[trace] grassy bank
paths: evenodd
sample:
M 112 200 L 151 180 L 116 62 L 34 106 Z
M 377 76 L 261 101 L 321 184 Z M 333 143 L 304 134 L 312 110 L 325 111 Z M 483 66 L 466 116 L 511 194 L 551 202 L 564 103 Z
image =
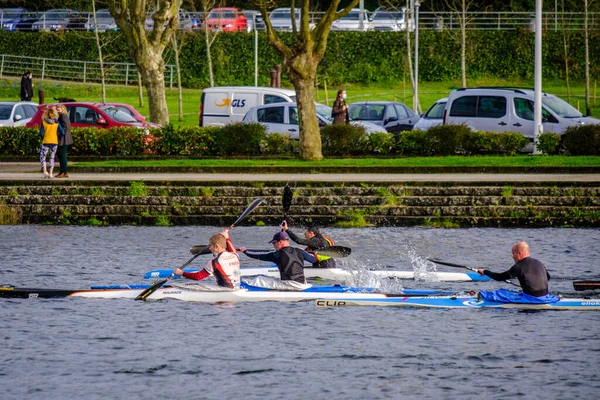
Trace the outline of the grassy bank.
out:
M 349 103 L 360 101 L 379 100 L 394 100 L 402 102 L 412 108 L 412 98 L 410 81 L 365 86 L 361 85 L 350 84 L 343 86 L 347 90 Z M 46 102 L 53 102 L 54 98 L 63 97 L 73 98 L 79 101 L 101 101 L 101 88 L 99 84 L 88 83 L 87 84 L 57 81 L 41 81 L 34 78 L 36 96 L 33 101 L 37 101 L 37 90 L 43 88 L 45 92 Z M 172 124 L 178 126 L 194 126 L 198 124 L 199 101 L 203 89 L 184 89 L 183 98 L 183 121 L 178 121 L 178 92 L 176 88 L 172 89 L 167 88 L 167 103 Z M 450 92 L 460 86 L 460 81 L 448 81 L 444 82 L 419 82 L 419 97 L 422 110 L 424 111 L 439 98 L 447 97 Z M 139 100 L 137 86 L 109 85 L 107 89 L 107 102 L 120 102 L 134 105 L 144 116 L 149 114 L 145 90 L 141 106 Z M 544 91 L 550 93 L 558 95 L 581 111 L 585 111 L 585 86 L 581 83 L 571 84 L 571 96 L 567 98 L 567 90 L 564 81 L 544 82 Z M 0 100 L 18 100 L 20 80 L 12 77 L 12 79 L 0 79 Z M 488 86 L 533 87 L 533 81 L 505 81 L 489 80 L 468 80 L 469 87 L 482 86 Z M 331 105 L 336 95 L 337 87 L 324 89 L 324 82 L 321 82 L 315 94 L 315 101 Z M 592 99 L 592 115 L 596 117 L 600 116 L 600 99 Z M 591 88 L 592 97 L 596 91 Z
M 112 167 L 242 167 L 280 166 L 291 167 L 295 166 L 310 167 L 455 167 L 460 166 L 479 167 L 600 167 L 600 156 L 540 156 L 520 155 L 518 156 L 475 156 L 463 157 L 459 156 L 441 157 L 372 158 L 346 158 L 340 159 L 330 158 L 319 161 L 302 161 L 298 159 L 283 159 L 279 160 L 265 159 L 177 159 L 155 160 L 117 160 L 90 162 L 78 162 L 77 166 Z

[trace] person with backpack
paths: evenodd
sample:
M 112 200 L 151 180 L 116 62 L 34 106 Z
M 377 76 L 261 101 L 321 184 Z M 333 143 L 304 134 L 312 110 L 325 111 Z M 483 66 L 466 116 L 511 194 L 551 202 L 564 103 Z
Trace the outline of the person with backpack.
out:
M 319 227 L 313 225 L 306 227 L 304 234 L 304 238 L 302 238 L 292 232 L 289 227 L 286 220 L 280 226 L 283 231 L 287 233 L 290 239 L 296 243 L 302 245 L 307 246 L 305 250 L 309 252 L 317 250 L 325 249 L 334 245 L 333 240 L 321 234 Z M 312 266 L 316 268 L 335 268 L 336 264 L 334 258 L 328 258 L 323 260 L 315 262 Z

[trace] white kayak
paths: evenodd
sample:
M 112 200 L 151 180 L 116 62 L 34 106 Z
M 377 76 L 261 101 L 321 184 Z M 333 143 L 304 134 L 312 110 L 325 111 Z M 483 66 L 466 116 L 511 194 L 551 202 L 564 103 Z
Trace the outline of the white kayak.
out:
M 322 268 L 304 267 L 304 274 L 307 279 L 319 279 L 343 282 L 350 281 L 355 278 L 371 274 L 380 279 L 390 278 L 395 279 L 407 279 L 423 281 L 457 282 L 478 281 L 490 281 L 489 277 L 480 275 L 474 272 L 428 272 L 420 273 L 412 271 L 390 270 L 391 269 L 379 270 L 346 270 L 339 268 Z M 275 265 L 261 267 L 249 267 L 241 268 L 241 276 L 255 276 L 262 275 L 277 278 L 281 277 L 279 271 Z M 167 269 L 157 269 L 148 272 L 144 275 L 144 279 L 155 279 L 171 277 L 173 270 Z M 183 269 L 188 272 L 195 272 L 199 270 L 198 268 L 193 269 Z

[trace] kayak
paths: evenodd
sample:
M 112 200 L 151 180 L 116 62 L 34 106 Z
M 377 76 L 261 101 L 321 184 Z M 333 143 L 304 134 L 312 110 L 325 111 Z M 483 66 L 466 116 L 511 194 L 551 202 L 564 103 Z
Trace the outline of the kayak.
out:
M 411 296 L 404 297 L 400 296 L 381 298 L 368 298 L 360 297 L 352 298 L 348 296 L 336 298 L 324 298 L 316 300 L 316 305 L 323 308 L 332 307 L 359 306 L 389 306 L 415 308 L 493 308 L 508 309 L 531 310 L 573 310 L 600 311 L 600 299 L 568 298 L 560 298 L 560 300 L 552 303 L 529 304 L 521 303 L 508 303 L 485 300 L 473 295 L 463 296 Z
M 573 284 L 575 290 L 578 291 L 592 290 L 596 290 L 600 289 L 600 281 L 574 281 Z
M 148 297 L 147 300 L 177 299 L 177 300 L 210 303 L 250 301 L 281 301 L 286 302 L 318 299 L 322 298 L 351 296 L 353 298 L 385 298 L 389 296 L 420 296 L 438 293 L 449 293 L 432 290 L 408 290 L 401 294 L 388 294 L 376 293 L 373 289 L 338 286 L 316 286 L 300 291 L 285 291 L 271 290 L 244 285 L 244 287 L 236 290 L 201 284 L 181 284 L 173 283 L 162 287 Z M 9 286 L 0 286 L 0 298 L 60 298 L 73 297 L 117 299 L 134 299 L 150 285 L 143 284 L 141 285 L 121 285 L 95 286 L 89 289 L 76 290 L 62 289 L 21 288 Z
M 490 277 L 482 276 L 475 272 L 429 272 L 421 274 L 413 271 L 387 270 L 370 270 L 360 271 L 358 270 L 350 271 L 339 268 L 322 268 L 304 267 L 304 274 L 307 279 L 319 279 L 346 282 L 363 274 L 372 274 L 381 279 L 389 278 L 396 279 L 408 279 L 428 281 L 454 282 L 463 281 L 489 281 Z M 271 277 L 279 278 L 280 274 L 276 265 L 260 267 L 249 267 L 241 268 L 241 276 L 252 276 L 263 275 Z M 171 277 L 173 270 L 167 269 L 158 269 L 146 272 L 143 279 L 154 279 Z M 197 272 L 199 268 L 183 269 L 187 272 Z

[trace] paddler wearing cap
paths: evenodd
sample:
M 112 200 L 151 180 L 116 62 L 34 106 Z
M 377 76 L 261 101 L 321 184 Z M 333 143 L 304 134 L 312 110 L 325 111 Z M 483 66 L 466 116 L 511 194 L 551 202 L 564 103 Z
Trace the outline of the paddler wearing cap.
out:
M 258 277 L 256 281 L 250 284 L 257 286 L 291 290 L 301 290 L 307 287 L 303 269 L 304 269 L 304 260 L 312 264 L 318 262 L 319 258 L 316 254 L 312 254 L 302 249 L 290 247 L 289 237 L 284 230 L 275 234 L 269 243 L 272 243 L 275 250 L 270 252 L 259 252 L 247 250 L 244 246 L 238 249 L 251 258 L 274 263 L 277 265 L 280 273 L 280 280 L 274 280 L 270 278 L 262 276 Z

